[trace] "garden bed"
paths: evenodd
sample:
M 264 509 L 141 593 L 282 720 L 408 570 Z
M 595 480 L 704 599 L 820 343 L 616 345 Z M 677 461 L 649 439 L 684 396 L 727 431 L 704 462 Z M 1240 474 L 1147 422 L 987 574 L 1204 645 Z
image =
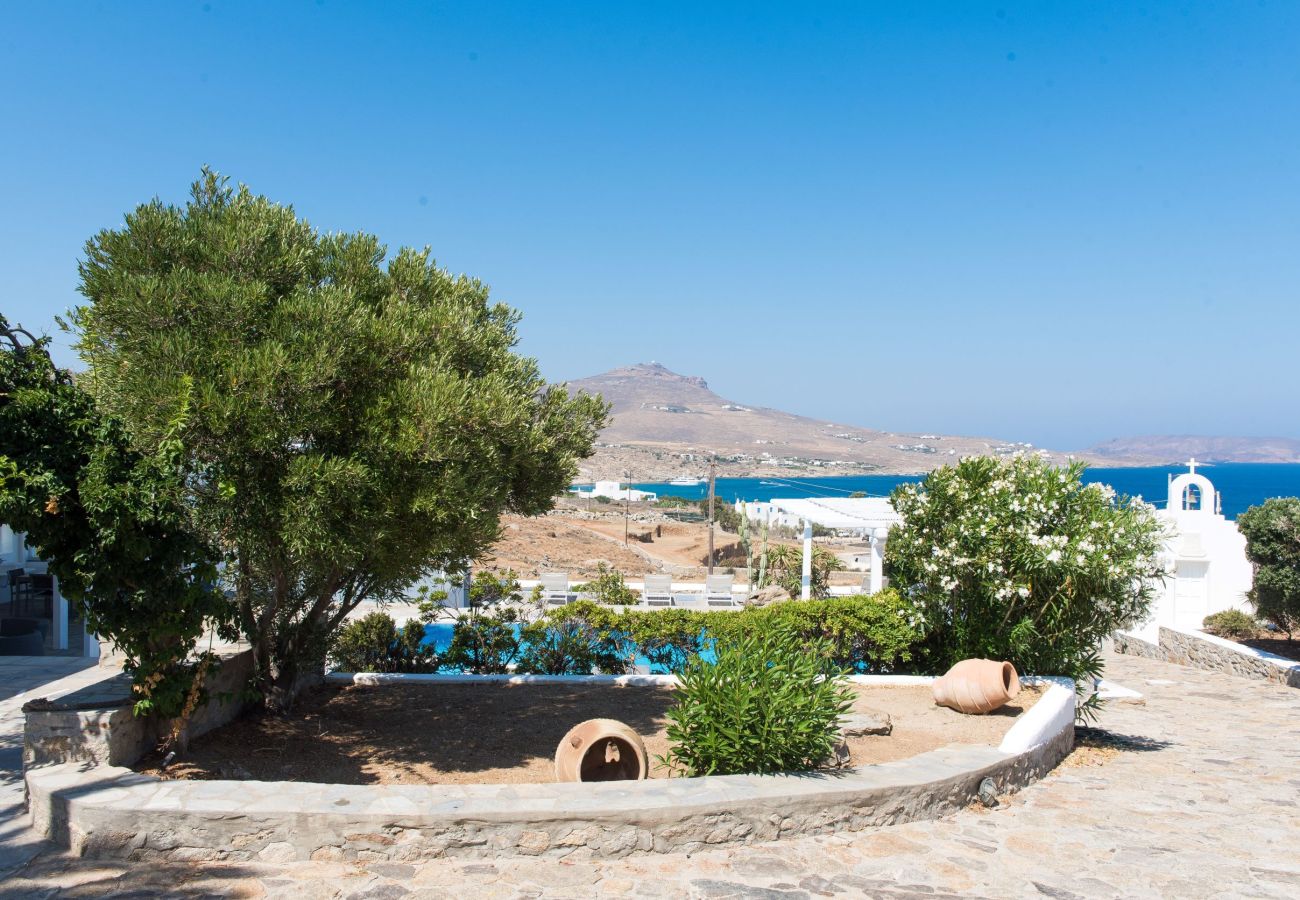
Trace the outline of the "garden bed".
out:
M 303 695 L 289 716 L 250 715 L 202 737 L 163 771 L 158 755 L 143 758 L 135 770 L 167 779 L 289 781 L 346 784 L 502 784 L 554 782 L 553 757 L 558 742 L 571 726 L 587 718 L 615 718 L 627 723 L 644 737 L 651 759 L 668 750 L 666 712 L 674 700 L 672 687 L 585 684 L 421 683 L 369 685 L 324 685 Z M 888 713 L 894 726 L 891 735 L 848 738 L 853 767 L 904 759 L 951 744 L 998 745 L 1017 718 L 1037 701 L 1043 688 L 1027 686 L 1012 704 L 988 716 L 968 716 L 934 705 L 929 685 L 856 686 L 856 710 Z M 652 764 L 652 777 L 665 778 L 667 770 Z

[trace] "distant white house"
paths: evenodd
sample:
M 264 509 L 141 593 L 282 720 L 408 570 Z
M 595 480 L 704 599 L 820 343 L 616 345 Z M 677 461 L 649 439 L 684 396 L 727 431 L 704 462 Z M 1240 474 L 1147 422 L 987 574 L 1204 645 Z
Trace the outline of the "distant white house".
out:
M 1131 631 L 1139 637 L 1156 643 L 1160 626 L 1186 630 L 1200 630 L 1205 616 L 1229 609 L 1250 609 L 1246 596 L 1253 583 L 1253 571 L 1245 552 L 1246 542 L 1235 521 L 1227 520 L 1221 512 L 1221 498 L 1208 478 L 1196 470 L 1196 460 L 1190 460 L 1189 472 L 1170 479 L 1167 508 L 1156 514 L 1171 530 L 1161 555 L 1168 575 L 1147 621 Z
M 614 481 L 596 481 L 591 488 L 574 487 L 570 492 L 581 498 L 590 498 L 603 497 L 613 500 L 647 501 L 652 502 L 658 500 L 657 493 L 633 489 L 629 486 L 625 487 L 622 482 Z

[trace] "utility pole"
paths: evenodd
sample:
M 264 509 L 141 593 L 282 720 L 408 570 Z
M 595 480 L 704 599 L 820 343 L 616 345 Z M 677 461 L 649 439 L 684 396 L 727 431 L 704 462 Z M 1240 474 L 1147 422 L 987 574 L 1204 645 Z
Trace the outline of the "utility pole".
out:
M 710 462 L 708 493 L 708 574 L 713 576 L 714 568 L 714 515 L 715 493 L 715 471 L 716 457 L 711 455 Z
M 625 533 L 624 538 L 625 548 L 629 543 L 629 525 L 630 497 L 631 491 L 630 470 L 624 473 L 627 479 L 627 486 L 625 496 Z

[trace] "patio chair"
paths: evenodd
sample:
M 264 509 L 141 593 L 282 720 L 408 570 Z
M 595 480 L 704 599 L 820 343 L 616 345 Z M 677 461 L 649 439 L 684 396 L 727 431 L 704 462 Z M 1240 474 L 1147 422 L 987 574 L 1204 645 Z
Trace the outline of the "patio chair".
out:
M 671 575 L 654 574 L 645 576 L 644 580 L 643 599 L 647 606 L 671 606 L 675 603 L 671 590 Z
M 734 607 L 736 603 L 732 590 L 734 575 L 714 575 L 706 577 L 705 590 L 706 605 L 713 607 Z
M 21 567 L 8 569 L 6 576 L 7 598 L 12 611 L 17 611 L 16 603 L 20 582 L 24 580 L 26 576 L 25 570 Z
M 51 618 L 54 590 L 53 575 L 37 573 L 29 575 L 20 584 L 20 596 L 23 602 L 23 613 L 30 614 L 34 604 L 38 617 Z
M 575 596 L 569 590 L 569 577 L 567 573 L 546 573 L 539 576 L 543 600 L 548 605 L 564 605 L 572 601 Z

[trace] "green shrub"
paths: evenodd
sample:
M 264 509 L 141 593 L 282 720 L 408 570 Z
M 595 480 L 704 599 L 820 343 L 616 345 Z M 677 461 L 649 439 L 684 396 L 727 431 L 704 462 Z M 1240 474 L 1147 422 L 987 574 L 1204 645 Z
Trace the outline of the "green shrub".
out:
M 733 533 L 738 533 L 740 526 L 740 515 L 732 503 L 715 496 L 713 516 L 714 521 L 720 529 Z M 709 501 L 707 496 L 695 502 L 698 508 L 707 519 L 709 512 Z
M 838 597 L 821 600 L 783 602 L 733 615 L 734 623 L 729 623 L 721 612 L 711 627 L 716 632 L 728 626 L 749 633 L 784 631 L 794 635 L 810 651 L 820 647 L 835 667 L 858 672 L 887 673 L 907 669 L 912 662 L 921 633 L 913 623 L 910 607 L 891 589 L 869 596 Z
M 1218 636 L 1230 638 L 1252 638 L 1259 628 L 1259 624 L 1255 617 L 1243 611 L 1235 609 L 1229 609 L 1205 617 L 1203 621 L 1203 627 L 1205 631 Z
M 911 670 L 919 660 L 918 647 L 922 636 L 909 605 L 891 589 L 876 594 L 808 601 L 791 601 L 734 611 L 707 611 L 672 608 L 657 610 L 627 609 L 619 612 L 590 601 L 581 601 L 548 611 L 526 632 L 531 635 L 560 624 L 580 621 L 595 630 L 607 644 L 599 649 L 604 654 L 621 654 L 629 667 L 638 651 L 647 658 L 653 671 L 680 672 L 690 658 L 715 642 L 732 642 L 775 630 L 787 630 L 808 648 L 817 646 L 836 667 L 860 672 L 885 673 Z
M 1117 496 L 1107 486 L 1081 484 L 1082 463 L 1058 469 L 1036 457 L 1021 456 L 1006 460 L 978 456 L 934 470 L 920 483 L 899 486 L 891 497 L 904 522 L 891 530 L 886 551 L 886 571 L 893 585 L 906 595 L 927 635 L 928 667 L 937 672 L 966 657 L 1011 660 L 1022 673 L 1067 675 L 1077 680 L 1101 674 L 1100 643 L 1109 633 L 1144 619 L 1164 572 L 1157 558 L 1164 532 L 1148 503 Z
M 638 602 L 637 593 L 628 587 L 621 573 L 608 567 L 605 563 L 599 563 L 597 575 L 593 580 L 577 585 L 573 590 L 577 593 L 590 594 L 600 603 L 610 605 L 632 605 Z
M 606 674 L 624 674 L 630 667 L 631 649 L 627 640 L 611 623 L 598 617 L 584 617 L 580 611 L 576 614 L 567 609 L 557 609 L 547 614 L 542 620 L 523 626 L 520 633 L 521 644 L 526 645 L 515 671 L 528 674 L 573 675 L 591 674 L 595 671 Z
M 792 597 L 799 598 L 802 592 L 802 547 L 787 545 L 774 545 L 769 548 L 766 578 L 767 583 L 779 586 Z M 832 553 L 820 547 L 813 546 L 810 593 L 813 599 L 830 597 L 829 582 L 830 573 L 844 568 L 843 562 Z
M 1245 511 L 1236 522 L 1247 542 L 1246 554 L 1254 566 L 1254 583 L 1248 595 L 1259 617 L 1270 621 L 1289 636 L 1300 629 L 1300 497 L 1270 499 Z
M 853 693 L 839 672 L 828 673 L 827 652 L 810 651 L 807 643 L 797 635 L 783 631 L 765 631 L 718 643 L 716 664 L 693 657 L 681 672 L 676 704 L 668 711 L 670 751 L 659 761 L 690 776 L 717 774 L 764 774 L 814 769 L 829 758 L 838 739 L 837 723 L 852 705 Z
M 499 674 L 507 672 L 519 657 L 521 649 L 515 626 L 519 621 L 517 612 L 509 608 L 491 613 L 473 613 L 461 617 L 454 623 L 452 640 L 443 656 L 443 664 L 466 673 L 479 674 Z
M 706 642 L 705 628 L 710 617 L 724 614 L 670 608 L 655 611 L 632 610 L 622 615 L 618 626 L 649 661 L 651 669 L 671 673 L 679 672 L 691 657 L 702 650 Z M 738 617 L 745 613 L 730 613 Z
M 418 622 L 411 622 L 399 629 L 387 613 L 373 612 L 358 620 L 348 622 L 337 631 L 328 655 L 334 670 L 350 672 L 420 673 L 436 673 L 441 661 L 431 645 L 425 645 L 423 625 Z

